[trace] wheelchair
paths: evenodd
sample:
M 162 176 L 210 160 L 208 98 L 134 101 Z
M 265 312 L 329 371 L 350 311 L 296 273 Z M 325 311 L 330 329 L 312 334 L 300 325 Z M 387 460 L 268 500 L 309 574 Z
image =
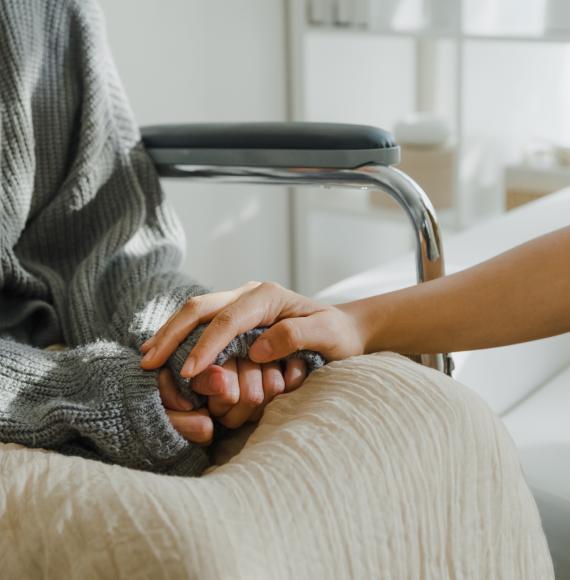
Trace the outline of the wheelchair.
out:
M 394 167 L 400 160 L 400 149 L 390 132 L 371 126 L 347 124 L 298 122 L 294 123 L 253 123 L 161 125 L 145 127 L 141 130 L 143 143 L 156 166 L 159 176 L 187 178 L 229 183 L 302 186 L 307 185 L 380 190 L 392 197 L 407 214 L 415 235 L 417 282 L 421 283 L 445 275 L 444 260 L 440 229 L 435 211 L 427 195 L 415 181 Z M 450 375 L 453 369 L 453 361 L 448 353 L 418 355 L 418 362 Z

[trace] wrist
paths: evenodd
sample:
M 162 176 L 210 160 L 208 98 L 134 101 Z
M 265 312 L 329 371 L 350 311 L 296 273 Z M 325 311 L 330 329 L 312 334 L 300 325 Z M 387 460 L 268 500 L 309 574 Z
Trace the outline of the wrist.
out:
M 396 338 L 394 334 L 394 321 L 397 317 L 396 301 L 390 299 L 391 294 L 385 294 L 338 305 L 341 310 L 350 317 L 355 327 L 362 345 L 362 354 L 366 354 L 390 350 L 396 350 Z

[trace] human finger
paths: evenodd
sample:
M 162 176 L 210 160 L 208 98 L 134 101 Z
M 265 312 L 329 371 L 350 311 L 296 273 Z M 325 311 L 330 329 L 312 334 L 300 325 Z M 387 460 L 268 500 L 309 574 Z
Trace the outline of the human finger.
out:
M 243 287 L 236 289 L 200 295 L 189 298 L 182 307 L 173 314 L 152 336 L 140 346 L 140 351 L 144 353 L 148 352 L 150 348 L 169 336 L 179 339 L 184 338 L 199 324 L 200 319 L 209 315 L 213 317 L 218 311 L 236 299 L 239 295 Z
M 277 363 L 267 363 L 262 365 L 261 364 L 263 382 L 264 398 L 263 404 L 258 407 L 252 414 L 248 420 L 253 422 L 258 421 L 262 415 L 264 410 L 268 403 L 272 401 L 277 396 L 285 391 L 285 380 L 279 364 Z
M 171 410 L 165 410 L 174 428 L 187 440 L 196 444 L 207 445 L 212 442 L 213 434 L 213 422 L 206 409 L 201 409 L 194 411 L 182 412 Z
M 239 384 L 235 375 L 235 358 L 231 362 L 227 361 L 226 365 L 222 366 L 216 365 L 211 365 L 198 375 L 192 379 L 192 389 L 198 393 L 209 397 L 213 396 L 217 397 L 219 401 L 230 405 L 238 403 L 239 397 Z
M 205 329 L 182 368 L 181 375 L 189 378 L 203 371 L 228 344 L 235 337 L 239 334 L 256 327 L 270 325 L 282 317 L 297 316 L 306 316 L 324 307 L 306 298 L 285 289 L 278 284 L 266 282 L 245 293 L 217 314 Z
M 169 369 L 163 369 L 159 372 L 158 379 L 158 387 L 162 403 L 164 407 L 171 410 L 184 411 L 189 411 L 193 409 L 192 403 L 186 400 L 179 392 L 176 386 L 173 375 Z
M 144 356 L 141 362 L 141 366 L 146 369 L 153 369 L 163 365 L 176 349 L 197 326 L 212 319 L 224 308 L 236 300 L 244 293 L 249 291 L 257 286 L 260 282 L 250 282 L 236 289 L 221 292 L 206 294 L 190 298 L 151 338 L 141 345 L 140 349 Z
M 256 362 L 263 363 L 284 358 L 300 350 L 307 349 L 314 350 L 321 353 L 328 360 L 335 360 L 340 355 L 349 356 L 343 352 L 348 350 L 343 346 L 344 342 L 339 339 L 340 333 L 347 332 L 337 314 L 332 311 L 323 310 L 307 316 L 290 318 L 279 321 L 264 332 L 252 345 L 249 351 L 249 357 Z
M 238 371 L 240 394 L 240 401 L 235 405 L 224 415 L 218 420 L 225 426 L 233 429 L 241 426 L 248 420 L 257 407 L 261 405 L 264 400 L 263 381 L 261 367 L 248 359 L 238 359 Z
M 237 363 L 236 359 L 230 359 L 222 367 L 214 366 L 208 368 L 213 368 L 223 371 L 223 380 L 226 386 L 226 393 L 230 393 L 231 397 L 224 395 L 214 395 L 209 397 L 208 402 L 208 406 L 210 413 L 213 417 L 220 417 L 224 415 L 234 406 L 239 402 L 240 396 L 240 387 Z M 216 374 L 222 374 L 217 370 L 216 370 Z
M 291 358 L 286 361 L 286 370 L 284 375 L 285 391 L 288 392 L 293 391 L 301 385 L 307 376 L 307 370 L 305 361 L 298 358 Z
M 284 358 L 302 349 L 309 348 L 311 343 L 320 345 L 322 341 L 330 341 L 325 329 L 320 329 L 311 316 L 302 318 L 289 318 L 278 322 L 264 332 L 252 345 L 249 351 L 250 358 L 259 363 L 264 363 Z

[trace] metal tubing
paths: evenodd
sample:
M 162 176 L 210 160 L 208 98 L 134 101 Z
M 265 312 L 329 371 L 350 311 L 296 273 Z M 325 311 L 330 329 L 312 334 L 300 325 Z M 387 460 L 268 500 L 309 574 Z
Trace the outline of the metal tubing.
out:
M 331 187 L 378 189 L 388 194 L 402 207 L 410 219 L 416 237 L 416 263 L 417 277 L 419 284 L 445 275 L 443 251 L 439 225 L 435 211 L 427 195 L 416 182 L 399 170 L 389 166 L 367 165 L 352 169 L 306 168 L 277 168 L 181 165 L 157 165 L 159 175 L 166 177 L 183 177 L 211 182 L 228 183 L 282 185 L 317 185 Z M 421 354 L 421 363 L 451 375 L 453 365 L 450 356 L 443 354 Z

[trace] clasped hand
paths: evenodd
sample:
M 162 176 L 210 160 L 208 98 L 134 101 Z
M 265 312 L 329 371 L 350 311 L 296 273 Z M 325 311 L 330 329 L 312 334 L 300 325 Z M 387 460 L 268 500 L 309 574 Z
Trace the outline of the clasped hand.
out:
M 213 417 L 228 428 L 237 428 L 245 423 L 258 421 L 266 405 L 278 395 L 299 388 L 306 375 L 305 362 L 298 359 L 290 359 L 287 363 L 283 372 L 279 363 L 257 364 L 248 359 L 231 359 L 222 366 L 211 365 L 193 378 L 192 385 L 193 390 L 208 397 L 207 407 L 194 410 L 191 403 L 182 397 L 177 390 L 171 371 L 165 368 L 160 370 L 158 380 L 159 393 L 167 414 L 174 428 L 184 437 L 194 443 L 206 445 L 211 442 L 213 434 Z
M 311 349 L 319 352 L 328 360 L 335 360 L 362 353 L 364 349 L 363 336 L 354 315 L 342 306 L 327 306 L 288 290 L 275 283 L 251 282 L 235 290 L 204 295 L 190 299 L 154 336 L 142 345 L 142 368 L 149 370 L 161 368 L 177 348 L 199 324 L 209 323 L 181 369 L 181 376 L 193 379 L 192 387 L 197 392 L 208 396 L 208 409 L 192 411 L 189 403 L 178 395 L 171 375 L 165 370 L 161 371 L 159 383 L 162 399 L 173 424 L 184 436 L 195 442 L 206 443 L 212 438 L 212 416 L 227 427 L 236 428 L 248 421 L 258 420 L 267 404 L 278 394 L 298 388 L 306 377 L 305 363 L 299 359 L 288 359 L 284 373 L 277 361 L 301 349 Z M 219 353 L 239 334 L 260 326 L 271 327 L 250 346 L 249 359 L 229 360 L 223 368 L 212 364 Z

